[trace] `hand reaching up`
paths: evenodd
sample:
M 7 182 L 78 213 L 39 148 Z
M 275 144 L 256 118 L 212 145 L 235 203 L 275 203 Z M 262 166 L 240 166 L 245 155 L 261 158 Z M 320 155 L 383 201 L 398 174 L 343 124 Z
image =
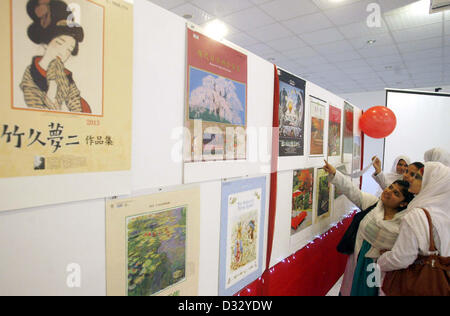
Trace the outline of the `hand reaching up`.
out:
M 329 164 L 327 160 L 324 160 L 325 164 L 323 168 L 324 168 L 325 171 L 334 176 L 336 173 L 336 168 L 330 164 Z

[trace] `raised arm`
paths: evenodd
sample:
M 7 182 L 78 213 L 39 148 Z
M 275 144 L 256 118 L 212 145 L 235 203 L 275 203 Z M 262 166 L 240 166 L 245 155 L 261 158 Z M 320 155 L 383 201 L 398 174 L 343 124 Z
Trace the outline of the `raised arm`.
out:
M 325 164 L 323 168 L 329 173 L 329 181 L 333 184 L 351 201 L 359 208 L 363 210 L 375 204 L 379 200 L 376 196 L 363 192 L 357 187 L 353 184 L 350 178 L 345 176 L 337 170 L 325 160 Z

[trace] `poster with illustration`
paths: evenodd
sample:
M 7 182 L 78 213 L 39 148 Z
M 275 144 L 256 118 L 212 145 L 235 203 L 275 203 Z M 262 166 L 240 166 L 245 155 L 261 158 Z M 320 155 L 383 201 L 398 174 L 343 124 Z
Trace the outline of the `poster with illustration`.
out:
M 292 206 L 291 221 L 291 236 L 301 231 L 312 224 L 313 197 L 314 179 L 314 167 L 309 169 L 293 170 Z
M 329 119 L 328 142 L 328 156 L 340 156 L 341 152 L 341 109 L 338 108 L 331 105 L 329 105 Z
M 328 179 L 328 174 L 322 167 L 317 170 L 317 176 L 315 180 L 316 186 L 316 218 L 321 221 L 322 219 L 330 216 L 331 207 L 330 206 L 330 185 Z
M 186 223 L 187 207 L 179 207 L 177 208 L 160 211 L 137 216 L 131 216 L 126 219 L 127 227 L 127 248 L 128 270 L 128 296 L 151 296 L 184 281 L 186 276 Z
M 353 106 L 346 102 L 344 102 L 344 118 L 343 139 L 343 153 L 346 154 L 353 154 L 353 119 L 354 115 Z
M 279 156 L 302 156 L 304 153 L 304 134 L 305 98 L 305 90 L 306 82 L 303 80 L 278 68 L 279 82 Z
M 359 171 L 361 168 L 361 137 L 359 136 L 354 136 L 353 139 L 353 149 L 352 168 L 352 173 Z
M 121 197 L 107 201 L 106 210 L 107 289 L 107 295 L 114 296 L 177 296 L 181 295 L 195 296 L 198 292 L 199 229 L 200 195 L 198 187 L 174 192 L 166 192 L 154 194 Z
M 131 132 L 133 60 L 133 5 L 125 1 L 115 2 L 103 0 L 4 0 L 0 2 L 1 19 L 4 23 L 0 31 L 4 43 L 1 47 L 0 82 L 0 178 L 10 178 L 123 171 L 131 169 Z
M 261 177 L 222 183 L 220 250 L 219 291 L 219 295 L 231 296 L 250 283 L 257 279 L 262 274 L 262 263 L 264 232 L 266 177 Z
M 212 160 L 211 155 L 203 156 L 201 141 L 210 128 L 219 129 L 223 137 L 215 139 L 223 143 L 219 146 L 225 148 L 225 156 L 218 152 L 215 160 L 233 160 L 246 158 L 246 138 L 245 133 L 247 125 L 247 56 L 188 27 L 187 32 L 188 43 L 187 62 L 187 87 L 185 124 L 190 134 L 185 139 L 184 158 L 185 162 Z
M 310 96 L 310 156 L 324 156 L 324 127 L 326 116 L 326 102 L 316 97 Z

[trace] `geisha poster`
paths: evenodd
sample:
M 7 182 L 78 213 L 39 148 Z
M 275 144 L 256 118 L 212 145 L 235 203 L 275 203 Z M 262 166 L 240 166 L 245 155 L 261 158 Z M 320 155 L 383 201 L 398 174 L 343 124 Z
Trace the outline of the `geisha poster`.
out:
M 353 154 L 353 118 L 354 114 L 353 108 L 349 103 L 345 102 L 344 103 L 344 121 L 343 142 L 343 153 L 348 154 Z
M 304 153 L 304 139 L 305 93 L 305 81 L 286 72 L 278 68 L 279 82 L 279 97 L 280 101 L 279 106 L 279 156 L 302 156 Z
M 225 160 L 246 159 L 247 98 L 247 56 L 231 48 L 200 33 L 188 28 L 187 33 L 187 78 L 186 111 L 185 122 L 190 134 L 185 138 L 185 162 L 211 160 Z M 204 153 L 204 148 L 213 137 L 215 141 L 214 150 Z
M 186 296 L 196 296 L 198 291 L 199 229 L 200 195 L 198 187 L 174 192 L 167 192 L 124 197 L 108 200 L 106 207 L 106 240 L 107 296 L 157 296 L 161 295 Z
M 0 64 L 0 92 L 0 178 L 9 178 L 107 172 L 126 171 L 131 168 L 131 126 L 133 50 L 133 6 L 123 1 L 89 0 L 5 0 L 0 3 L 2 26 L 0 33 L 4 43 L 0 49 L 2 57 Z
M 326 102 L 318 98 L 310 96 L 310 153 L 311 156 L 320 156 L 324 155 L 324 128 L 326 116 Z
M 313 217 L 312 213 L 313 207 L 314 170 L 313 167 L 309 169 L 293 170 L 292 206 L 291 221 L 291 236 L 296 234 L 311 225 Z
M 264 238 L 265 201 L 266 177 L 261 177 L 222 183 L 222 189 L 221 215 L 220 252 L 219 295 L 231 296 L 248 284 L 252 282 L 261 275 L 262 269 L 263 242 Z
M 328 146 L 328 156 L 340 156 L 341 152 L 341 109 L 335 107 L 331 105 L 329 107 L 329 123 Z

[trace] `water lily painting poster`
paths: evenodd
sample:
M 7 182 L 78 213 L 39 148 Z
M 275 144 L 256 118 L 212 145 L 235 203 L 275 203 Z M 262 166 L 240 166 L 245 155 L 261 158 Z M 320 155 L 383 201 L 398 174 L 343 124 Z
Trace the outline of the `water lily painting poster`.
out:
M 122 295 L 127 296 L 194 296 L 198 294 L 199 229 L 200 193 L 197 187 L 177 191 L 121 197 L 109 200 L 106 207 L 107 294 L 114 296 Z
M 222 183 L 221 222 L 220 247 L 219 290 L 219 295 L 224 296 L 229 296 L 234 294 L 244 287 L 258 278 L 262 272 L 262 263 L 264 232 L 265 206 L 265 199 L 266 177 L 260 177 L 230 182 L 226 181 Z
M 185 161 L 225 160 L 246 159 L 246 141 L 245 132 L 247 124 L 247 56 L 231 48 L 200 33 L 188 28 L 187 79 L 186 107 L 185 124 L 190 134 L 185 139 Z M 205 134 L 213 134 L 216 141 L 220 140 L 222 144 L 215 144 L 214 148 L 225 148 L 225 153 L 213 151 L 203 152 L 205 145 Z

